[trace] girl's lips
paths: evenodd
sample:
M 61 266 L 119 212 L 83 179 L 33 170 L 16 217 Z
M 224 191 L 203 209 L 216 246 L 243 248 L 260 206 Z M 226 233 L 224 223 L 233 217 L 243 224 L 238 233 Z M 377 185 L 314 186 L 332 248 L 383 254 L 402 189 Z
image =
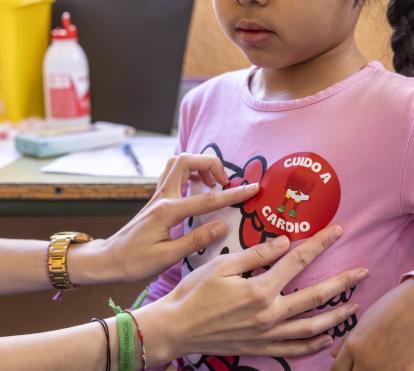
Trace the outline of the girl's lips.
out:
M 274 32 L 262 29 L 263 30 L 256 30 L 248 29 L 237 28 L 236 33 L 240 40 L 248 44 L 254 45 L 263 43 L 269 40 L 274 36 Z
M 252 20 L 248 20 L 244 19 L 244 20 L 239 21 L 236 27 L 236 33 L 240 40 L 245 43 L 254 45 L 263 43 L 267 41 L 272 38 L 275 33 L 267 29 L 257 22 Z

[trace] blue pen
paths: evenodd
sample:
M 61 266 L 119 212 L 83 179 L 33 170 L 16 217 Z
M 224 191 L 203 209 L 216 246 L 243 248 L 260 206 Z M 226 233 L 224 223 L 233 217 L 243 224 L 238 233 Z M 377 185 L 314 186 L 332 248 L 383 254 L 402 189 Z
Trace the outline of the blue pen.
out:
M 136 170 L 139 175 L 143 175 L 144 173 L 143 168 L 139 160 L 135 155 L 129 143 L 125 143 L 123 146 L 123 150 L 126 156 L 130 159 L 134 166 Z

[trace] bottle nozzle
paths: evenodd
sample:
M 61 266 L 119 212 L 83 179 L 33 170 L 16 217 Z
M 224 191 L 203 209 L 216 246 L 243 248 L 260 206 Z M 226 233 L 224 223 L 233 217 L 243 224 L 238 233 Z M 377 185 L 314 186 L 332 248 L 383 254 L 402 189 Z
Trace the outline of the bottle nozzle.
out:
M 72 25 L 71 20 L 71 16 L 69 12 L 65 12 L 62 14 L 61 21 L 63 28 L 69 30 Z
M 66 11 L 62 14 L 61 18 L 61 22 L 62 28 L 57 28 L 53 30 L 52 31 L 52 36 L 54 40 L 66 40 L 73 39 L 77 40 L 78 36 L 78 34 L 76 26 L 72 24 L 71 17 L 70 13 Z

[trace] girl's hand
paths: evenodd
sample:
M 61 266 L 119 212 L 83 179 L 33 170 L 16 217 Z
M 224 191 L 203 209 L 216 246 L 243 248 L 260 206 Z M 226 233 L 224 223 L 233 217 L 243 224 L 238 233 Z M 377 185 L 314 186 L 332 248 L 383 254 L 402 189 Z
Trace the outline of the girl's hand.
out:
M 352 331 L 343 343 L 335 360 L 332 371 L 379 371 L 414 370 L 414 353 L 412 347 L 414 340 L 414 280 L 411 278 L 390 291 L 380 299 L 365 312 L 358 324 Z
M 155 194 L 145 207 L 122 229 L 106 240 L 98 240 L 75 247 L 70 248 L 68 254 L 68 268 L 72 283 L 77 284 L 86 284 L 147 279 L 160 273 L 173 265 L 184 257 L 208 246 L 225 235 L 227 226 L 222 222 L 214 222 L 201 226 L 190 233 L 176 240 L 171 240 L 170 229 L 184 220 L 188 217 L 208 213 L 221 208 L 242 202 L 254 196 L 259 190 L 258 183 L 218 192 L 213 192 L 186 198 L 182 198 L 182 189 L 190 178 L 195 179 L 201 179 L 206 185 L 213 186 L 217 181 L 224 186 L 228 184 L 228 179 L 221 161 L 214 156 L 183 154 L 177 157 L 170 159 L 161 177 Z
M 359 308 L 356 304 L 350 303 L 322 314 L 307 319 L 292 319 L 294 316 L 316 307 L 353 286 L 366 277 L 369 271 L 359 268 L 347 271 L 320 283 L 285 296 L 281 296 L 282 289 L 317 257 L 325 251 L 342 233 L 341 227 L 331 226 L 320 232 L 288 253 L 289 243 L 287 237 L 280 237 L 275 240 L 238 253 L 220 256 L 187 275 L 171 293 L 159 300 L 140 309 L 137 314 L 142 325 L 147 352 L 151 365 L 158 365 L 186 354 L 249 355 L 295 357 L 318 351 L 333 344 L 330 336 L 320 334 L 345 320 Z M 270 270 L 256 277 L 245 279 L 241 277 L 241 273 L 274 263 Z

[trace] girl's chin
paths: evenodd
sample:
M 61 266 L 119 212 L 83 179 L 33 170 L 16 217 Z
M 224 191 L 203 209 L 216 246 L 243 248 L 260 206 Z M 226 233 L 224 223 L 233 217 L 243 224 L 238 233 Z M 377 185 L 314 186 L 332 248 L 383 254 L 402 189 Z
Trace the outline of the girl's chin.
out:
M 261 68 L 277 69 L 281 69 L 293 66 L 297 64 L 302 63 L 308 59 L 290 56 L 287 52 L 279 51 L 270 52 L 262 50 L 245 49 L 240 47 L 240 48 L 245 56 L 251 64 Z
M 260 53 L 248 53 L 244 52 L 245 57 L 248 59 L 251 64 L 261 68 L 266 68 L 279 69 L 287 67 L 292 65 L 293 64 L 289 61 L 285 60 L 281 60 L 277 58 L 275 58 L 274 54 L 273 56 L 269 56 L 257 55 Z

